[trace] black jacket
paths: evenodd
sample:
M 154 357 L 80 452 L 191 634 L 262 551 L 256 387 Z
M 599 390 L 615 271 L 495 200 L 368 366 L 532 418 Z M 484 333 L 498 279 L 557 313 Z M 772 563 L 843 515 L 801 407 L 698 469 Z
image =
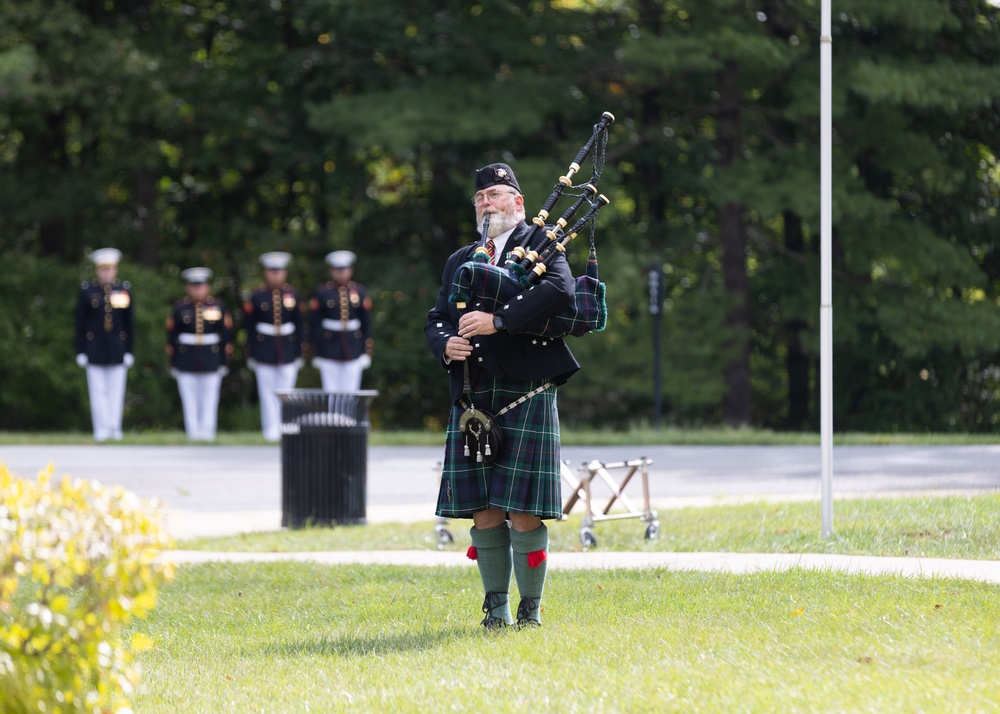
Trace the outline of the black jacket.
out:
M 86 355 L 91 365 L 117 365 L 123 363 L 125 353 L 133 353 L 133 304 L 130 283 L 117 280 L 103 287 L 97 282 L 83 282 L 78 297 L 75 313 L 75 353 Z
M 521 381 L 551 379 L 558 384 L 564 383 L 581 367 L 562 338 L 544 338 L 529 333 L 532 326 L 558 314 L 572 302 L 576 283 L 563 253 L 550 262 L 539 284 L 513 295 L 505 304 L 479 308 L 504 317 L 505 329 L 494 335 L 473 338 L 474 351 L 469 359 L 470 379 L 474 385 L 480 371 L 484 369 L 491 375 Z M 428 344 L 434 356 L 450 373 L 450 390 L 453 404 L 460 399 L 464 390 L 464 370 L 461 360 L 445 364 L 444 350 L 449 338 L 456 335 L 460 313 L 450 301 L 454 276 L 458 268 L 470 259 L 476 247 L 475 243 L 459 249 L 448 258 L 442 276 L 442 284 L 435 306 L 428 312 L 425 333 Z M 522 221 L 508 239 L 507 248 L 522 245 L 530 226 Z M 543 231 L 537 231 L 527 248 L 541 248 L 548 240 Z
M 310 330 L 315 356 L 338 361 L 348 361 L 356 359 L 364 354 L 372 355 L 373 345 L 370 314 L 371 302 L 364 285 L 351 281 L 342 285 L 330 281 L 317 288 L 310 304 Z M 333 320 L 343 329 L 330 329 L 323 324 L 324 320 Z
M 272 289 L 263 286 L 254 291 L 244 305 L 244 323 L 249 357 L 258 363 L 269 365 L 282 365 L 291 363 L 301 358 L 304 339 L 302 307 L 298 292 L 291 286 L 285 285 L 281 288 Z
M 175 303 L 171 314 L 167 321 L 168 350 L 173 368 L 180 372 L 207 373 L 218 371 L 227 364 L 227 347 L 231 339 L 232 319 L 224 305 L 213 297 L 209 297 L 202 303 L 195 303 L 189 297 Z

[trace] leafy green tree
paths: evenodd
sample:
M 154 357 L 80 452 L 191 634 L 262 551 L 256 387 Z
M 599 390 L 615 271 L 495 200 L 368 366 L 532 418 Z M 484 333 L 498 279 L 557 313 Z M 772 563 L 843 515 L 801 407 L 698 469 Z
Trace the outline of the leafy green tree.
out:
M 375 296 L 376 359 L 363 384 L 381 391 L 373 412 L 379 426 L 436 426 L 445 417 L 440 370 L 427 356 L 420 327 L 435 295 L 445 255 L 475 237 L 469 195 L 473 168 L 495 160 L 513 163 L 533 213 L 603 110 L 615 113 L 601 189 L 613 202 L 598 218 L 597 246 L 611 311 L 607 331 L 571 342 L 584 368 L 560 397 L 566 421 L 626 424 L 652 414 L 652 352 L 645 277 L 649 266 L 664 267 L 667 291 L 663 368 L 669 421 L 815 429 L 818 423 L 819 164 L 818 159 L 818 0 L 597 0 L 368 3 L 357 0 L 305 0 L 291 2 L 0 0 L 0 255 L 20 271 L 0 322 L 3 335 L 30 337 L 31 353 L 4 384 L 5 428 L 86 428 L 86 402 L 68 353 L 69 317 L 76 281 L 90 275 L 83 255 L 102 244 L 125 250 L 142 328 L 126 418 L 140 428 L 180 424 L 176 391 L 164 368 L 162 320 L 180 290 L 178 271 L 195 263 L 214 268 L 217 294 L 234 310 L 261 277 L 256 255 L 276 248 L 294 253 L 290 280 L 306 293 L 327 277 L 322 258 L 330 249 L 349 248 L 359 253 L 357 276 Z M 837 0 L 834 21 L 836 426 L 854 429 L 990 429 L 997 423 L 999 261 L 993 236 L 997 209 L 997 8 L 980 0 Z M 222 399 L 222 428 L 255 428 L 254 381 L 239 348 Z M 574 269 L 582 270 L 587 247 L 581 237 L 569 252 Z M 305 369 L 300 386 L 318 386 L 315 372 Z M 17 347 L 4 345 L 5 359 L 17 359 Z
M 997 249 L 986 233 L 997 206 L 997 181 L 989 170 L 1000 148 L 994 132 L 1000 95 L 996 8 L 981 2 L 845 4 L 840 34 L 852 43 L 842 63 L 843 87 L 837 97 L 838 166 L 847 195 L 840 194 L 836 246 L 839 265 L 848 283 L 834 309 L 846 318 L 838 320 L 836 390 L 845 404 L 836 411 L 843 428 L 870 429 L 875 422 L 886 428 L 905 430 L 984 428 L 963 416 L 969 409 L 980 414 L 984 405 L 995 419 L 997 392 L 976 388 L 985 383 L 962 367 L 982 361 L 995 365 L 1000 344 L 1000 315 L 997 310 L 997 286 L 988 269 Z M 845 376 L 868 374 L 849 383 L 837 376 L 841 370 Z M 879 381 L 878 397 L 865 387 Z M 886 402 L 900 405 L 890 417 Z M 934 381 L 940 391 L 927 401 Z
M 746 423 L 747 367 L 754 365 L 753 398 L 765 400 L 755 423 L 796 428 L 806 425 L 805 395 L 815 390 L 817 365 L 818 223 L 818 71 L 809 42 L 818 36 L 818 3 L 795 6 L 784 2 L 722 3 L 634 3 L 636 26 L 623 45 L 624 81 L 636 103 L 633 113 L 647 116 L 635 160 L 656 166 L 624 172 L 626 193 L 640 196 L 647 176 L 667 174 L 669 156 L 679 206 L 696 208 L 670 240 L 696 248 L 695 256 L 674 253 L 667 262 L 703 291 L 693 303 L 682 282 L 672 309 L 700 309 L 704 299 L 721 300 L 726 306 L 721 343 L 730 349 L 711 351 L 726 360 L 723 417 L 729 423 Z M 996 153 L 985 127 L 995 125 L 996 82 L 994 28 L 997 10 L 981 2 L 840 3 L 835 26 L 835 324 L 838 427 L 876 428 L 857 396 L 895 390 L 891 383 L 856 378 L 864 364 L 876 372 L 895 369 L 903 355 L 995 359 L 996 303 L 983 258 L 992 252 L 992 243 L 965 244 L 964 216 L 990 223 L 980 205 L 995 206 L 996 186 L 990 171 Z M 929 423 L 901 411 L 889 422 L 882 411 L 875 423 L 901 428 L 928 428 Z M 697 333 L 677 333 L 683 342 L 712 339 L 713 328 L 695 321 Z M 956 414 L 968 407 L 957 398 L 950 409 Z M 691 162 L 705 166 L 698 172 L 684 174 Z M 709 298 L 709 286 L 721 282 L 721 290 Z M 668 208 L 659 222 L 670 227 Z M 931 213 L 947 214 L 947 224 Z
M 117 8 L 112 4 L 5 0 L 0 6 L 3 25 L 0 36 L 0 66 L 7 65 L 12 90 L 0 96 L 0 115 L 6 116 L 6 128 L 0 136 L 0 155 L 7 170 L 0 172 L 0 245 L 75 261 L 87 249 L 111 243 L 134 249 L 153 229 L 155 214 L 149 172 L 155 165 L 155 143 L 149 139 L 157 121 L 158 93 L 154 59 L 144 55 L 136 48 L 129 4 Z M 148 201 L 145 212 L 139 195 Z
M 416 282 L 396 284 L 401 299 L 378 326 L 408 358 L 405 362 L 388 361 L 377 346 L 375 374 L 393 377 L 381 383 L 389 394 L 413 389 L 406 403 L 424 404 L 424 424 L 442 424 L 447 415 L 443 375 L 428 355 L 421 330 L 427 310 L 433 305 L 445 259 L 454 249 L 476 238 L 471 197 L 473 169 L 496 160 L 514 164 L 531 213 L 539 207 L 609 102 L 601 78 L 613 48 L 607 28 L 614 18 L 586 6 L 566 9 L 547 4 L 487 1 L 471 5 L 458 2 L 435 3 L 431 12 L 425 3 L 412 3 L 389 14 L 374 5 L 349 3 L 328 27 L 330 52 L 363 39 L 369 43 L 369 62 L 350 66 L 342 84 L 333 86 L 326 100 L 309 105 L 311 126 L 358 157 L 367 171 L 367 200 L 359 203 L 354 231 L 392 251 L 392 260 L 403 265 L 381 272 L 383 278 L 403 271 Z M 576 248 L 578 261 L 586 255 L 585 247 Z M 567 414 L 578 412 L 571 402 Z

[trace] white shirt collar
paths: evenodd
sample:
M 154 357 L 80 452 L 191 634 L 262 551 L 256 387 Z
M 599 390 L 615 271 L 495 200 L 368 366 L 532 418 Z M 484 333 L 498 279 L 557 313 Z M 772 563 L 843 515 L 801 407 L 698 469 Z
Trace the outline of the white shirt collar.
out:
M 493 239 L 496 253 L 495 264 L 502 265 L 506 258 L 506 245 L 512 233 L 517 228 L 517 224 L 514 227 L 494 238 Z

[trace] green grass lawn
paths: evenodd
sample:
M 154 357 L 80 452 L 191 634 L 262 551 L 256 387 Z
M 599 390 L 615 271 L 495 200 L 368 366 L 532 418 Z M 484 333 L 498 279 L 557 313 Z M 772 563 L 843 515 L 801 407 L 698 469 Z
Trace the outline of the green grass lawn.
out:
M 553 571 L 548 576 L 541 629 L 489 633 L 480 628 L 482 592 L 476 568 L 419 568 L 272 563 L 183 565 L 150 618 L 131 627 L 151 637 L 154 647 L 137 655 L 143 686 L 134 699 L 136 713 L 357 712 L 954 712 L 995 711 L 1000 705 L 1000 613 L 995 586 L 965 581 L 860 576 L 801 571 L 739 575 L 665 571 Z
M 152 639 L 153 647 L 137 654 L 143 685 L 134 700 L 136 713 L 353 712 L 935 712 L 996 711 L 1000 706 L 1000 611 L 997 586 L 973 581 L 857 575 L 800 569 L 744 575 L 666 570 L 552 570 L 547 578 L 541 630 L 487 632 L 479 625 L 483 592 L 476 567 L 323 566 L 312 562 L 181 565 L 150 618 L 132 625 L 125 639 L 140 631 Z M 660 539 L 646 542 L 638 519 L 596 524 L 602 550 L 818 552 L 995 559 L 1000 554 L 999 495 L 849 500 L 835 502 L 837 533 L 831 540 L 818 537 L 818 502 L 754 503 L 661 511 Z M 432 520 L 425 523 L 346 526 L 183 542 L 180 547 L 234 550 L 309 550 L 437 548 Z M 553 551 L 579 550 L 579 516 L 550 525 Z M 457 540 L 446 548 L 464 551 L 468 543 L 467 520 L 448 524 Z
M 774 502 L 760 501 L 735 505 L 679 508 L 659 511 L 659 538 L 645 540 L 645 526 L 638 518 L 595 523 L 594 530 L 599 551 L 691 552 L 708 551 L 782 553 L 836 553 L 861 555 L 946 557 L 970 559 L 1000 559 L 1000 494 L 968 496 L 850 499 L 834 501 L 834 537 L 823 539 L 820 534 L 820 503 L 816 501 Z M 184 549 L 224 551 L 256 551 L 415 550 L 439 548 L 432 519 L 420 524 L 384 523 L 251 534 L 184 541 L 177 546 Z M 582 516 L 574 515 L 566 521 L 548 523 L 552 551 L 582 551 L 579 533 Z M 464 552 L 469 544 L 469 520 L 456 520 L 446 524 L 455 541 L 443 548 Z
M 136 653 L 143 684 L 132 698 L 136 714 L 284 712 L 666 712 L 969 712 L 1000 711 L 1000 611 L 997 585 L 961 580 L 857 575 L 800 569 L 744 575 L 666 570 L 552 570 L 546 587 L 541 630 L 486 632 L 479 625 L 483 595 L 476 567 L 323 566 L 312 562 L 181 564 L 149 619 L 131 624 L 123 640 L 141 632 L 152 640 L 152 648 Z M 645 524 L 636 519 L 596 523 L 599 551 L 824 553 L 993 559 L 1000 557 L 1000 494 L 968 496 L 848 499 L 834 501 L 835 536 L 821 539 L 819 501 L 759 502 L 659 510 L 659 539 L 643 539 Z M 380 523 L 182 541 L 179 548 L 211 550 L 298 551 L 377 549 L 438 549 L 432 518 L 420 524 Z M 549 525 L 552 551 L 579 551 L 580 514 Z M 469 544 L 468 520 L 447 523 L 456 540 L 445 548 L 462 553 Z

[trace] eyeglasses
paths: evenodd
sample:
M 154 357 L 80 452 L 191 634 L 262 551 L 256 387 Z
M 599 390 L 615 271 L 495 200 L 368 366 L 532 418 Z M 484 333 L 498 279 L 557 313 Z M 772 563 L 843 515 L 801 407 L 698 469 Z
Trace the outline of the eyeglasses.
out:
M 491 203 L 495 203 L 504 195 L 519 195 L 515 191 L 496 189 L 495 188 L 476 193 L 472 199 L 472 203 L 476 206 L 481 205 L 487 198 Z

